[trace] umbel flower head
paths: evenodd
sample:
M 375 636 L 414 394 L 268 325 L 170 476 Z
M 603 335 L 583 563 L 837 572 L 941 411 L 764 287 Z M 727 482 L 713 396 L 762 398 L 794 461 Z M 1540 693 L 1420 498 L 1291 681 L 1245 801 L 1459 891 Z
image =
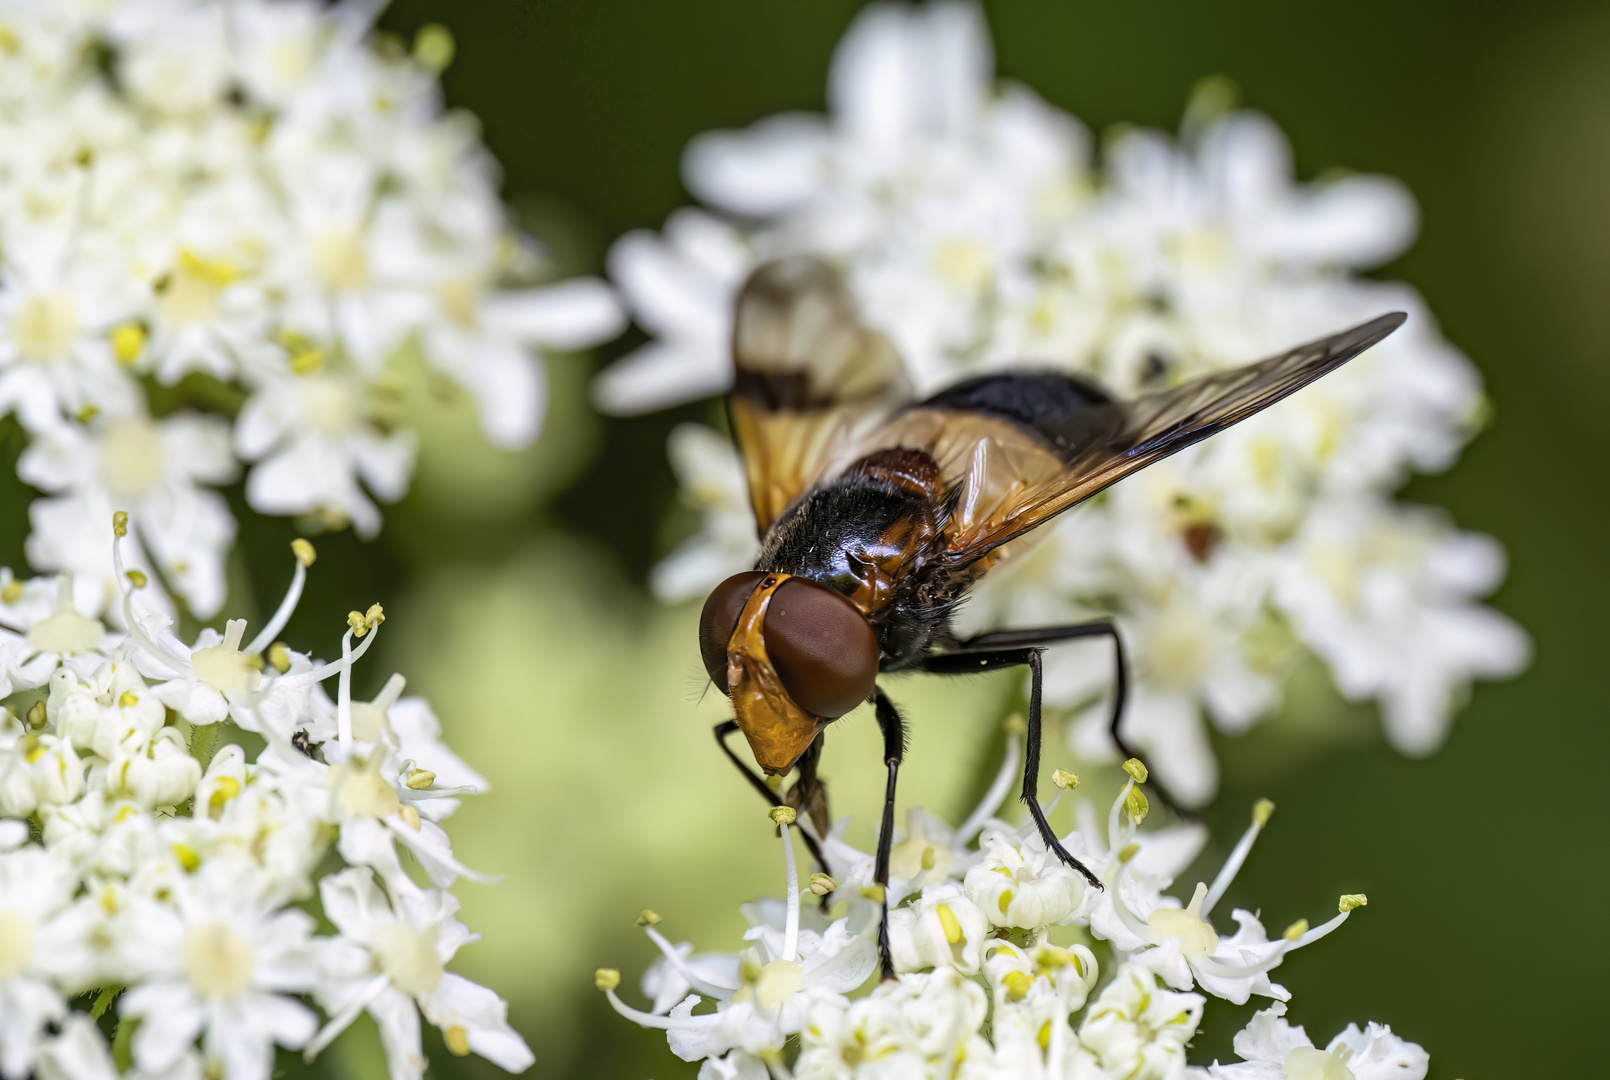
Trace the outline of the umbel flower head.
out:
M 861 992 L 877 968 L 876 940 L 884 893 L 872 886 L 873 858 L 842 841 L 842 823 L 818 842 L 830 866 L 801 886 L 790 828 L 809 828 L 783 806 L 770 812 L 783 837 L 786 898 L 745 904 L 749 945 L 737 953 L 700 953 L 663 935 L 660 915 L 645 911 L 638 923 L 663 955 L 640 980 L 649 1008 L 637 1009 L 621 999 L 619 971 L 600 968 L 595 979 L 618 1013 L 641 1026 L 665 1030 L 672 1053 L 700 1065 L 703 1078 L 790 1076 L 837 1080 L 935 1076 L 1101 1080 L 1268 1077 L 1272 1080 L 1424 1080 L 1426 1053 L 1373 1023 L 1364 1034 L 1352 1026 L 1322 1051 L 1282 1019 L 1290 993 L 1267 977 L 1286 955 L 1336 931 L 1367 898 L 1344 895 L 1334 916 L 1315 928 L 1299 918 L 1271 943 L 1257 915 L 1236 909 L 1237 933 L 1222 937 L 1211 917 L 1274 811 L 1266 800 L 1212 883 L 1197 883 L 1188 904 L 1165 892 L 1202 849 L 1206 830 L 1193 823 L 1140 831 L 1146 812 L 1133 772 L 1099 828 L 1088 802 L 1078 808 L 1081 825 L 1061 843 L 1101 876 L 1099 890 L 1048 856 L 1034 825 L 1015 826 L 992 816 L 1017 769 L 1010 743 L 1005 766 L 977 811 L 956 831 L 916 809 L 895 848 L 887 897 L 895 975 Z M 1234 1041 L 1243 1063 L 1192 1067 L 1186 1053 L 1202 1019 L 1205 994 L 1244 1004 L 1252 995 L 1274 1000 Z
M 225 602 L 223 565 L 237 526 L 217 487 L 246 472 L 246 499 L 253 509 L 374 536 L 382 524 L 378 506 L 406 492 L 418 443 L 401 410 L 407 356 L 420 359 L 434 385 L 457 385 L 474 404 L 488 440 L 509 448 L 534 438 L 545 410 L 543 351 L 579 349 L 615 334 L 622 320 L 610 290 L 597 280 L 559 281 L 547 255 L 517 229 L 497 198 L 498 172 L 469 117 L 444 110 L 437 76 L 452 57 L 452 37 L 439 25 L 425 28 L 410 50 L 371 31 L 384 3 L 349 0 L 328 5 L 274 0 L 118 0 L 104 4 L 9 4 L 4 19 L 6 67 L 0 88 L 0 415 L 14 415 L 32 440 L 18 463 L 20 476 L 45 494 L 30 509 L 29 561 L 36 569 L 76 573 L 77 603 L 91 617 L 115 600 L 117 581 L 99 529 L 115 507 L 135 513 L 126 559 L 202 619 L 212 619 Z M 186 406 L 159 417 L 147 385 Z
M 1379 701 L 1389 740 L 1407 754 L 1437 749 L 1473 679 L 1509 676 L 1526 664 L 1528 640 L 1511 622 L 1478 602 L 1503 579 L 1503 553 L 1491 539 L 1457 530 L 1445 516 L 1392 499 L 1411 472 L 1447 469 L 1487 414 L 1479 378 L 1410 287 L 1358 276 L 1400 254 L 1413 239 L 1417 209 L 1401 183 L 1368 174 L 1299 184 L 1286 138 L 1266 116 L 1233 110 L 1223 81 L 1208 82 L 1189 105 L 1179 137 L 1134 128 L 1106 145 L 1098 163 L 1083 125 L 1021 85 L 996 82 L 984 16 L 972 3 L 874 4 L 859 14 L 833 56 L 826 116 L 790 114 L 695 138 L 683 157 L 686 184 L 708 209 L 678 209 L 659 232 L 628 233 L 611 251 L 610 272 L 650 341 L 601 374 L 594 397 L 605 410 L 629 414 L 720 393 L 731 384 L 731 313 L 736 291 L 758 262 L 799 253 L 828 259 L 842 271 L 867 321 L 896 345 L 919 398 L 966 377 L 1006 367 L 1051 368 L 1093 378 L 1125 398 L 1259 359 L 1392 309 L 1410 313 L 1405 327 L 1343 368 L 1277 406 L 1126 481 L 1065 516 L 991 572 L 960 613 L 962 636 L 990 628 L 1056 625 L 1115 614 L 1136 669 L 1122 734 L 1153 763 L 1170 790 L 1194 805 L 1210 800 L 1218 781 L 1207 725 L 1235 735 L 1277 711 L 1285 679 L 1306 651 L 1325 663 L 1346 697 Z M 703 528 L 658 567 L 654 587 L 671 601 L 694 597 L 754 562 L 758 544 L 741 471 L 720 434 L 692 424 L 672 432 L 670 459 Z M 1074 716 L 1072 747 L 1087 761 L 1117 760 L 1106 724 L 1110 665 L 1104 648 L 1067 647 L 1046 655 L 1046 702 Z
M 440 1029 L 450 1052 L 480 1055 L 513 1072 L 534 1060 L 493 992 L 446 970 L 458 949 L 478 939 L 456 918 L 457 902 L 447 890 L 460 875 L 489 881 L 458 863 L 442 824 L 463 796 L 486 790 L 486 782 L 440 742 L 440 728 L 423 699 L 404 697 L 400 674 L 371 702 L 353 701 L 350 677 L 386 619 L 379 605 L 350 615 L 337 661 L 323 662 L 277 641 L 306 586 L 317 553 L 307 540 L 295 540 L 292 585 L 275 614 L 254 634 L 243 619 L 202 631 L 191 646 L 174 637 L 168 617 L 147 605 L 148 578 L 122 561 L 137 520 L 119 511 L 106 538 L 122 583 L 117 610 L 126 632 L 112 632 L 74 607 L 72 579 L 7 580 L 0 590 L 0 657 L 7 683 L 0 723 L 0 1076 L 117 1077 L 106 1043 L 93 1019 L 110 1010 L 138 1075 L 267 1080 L 277 1046 L 315 1055 L 365 1011 L 375 1018 L 394 1080 L 422 1077 L 421 1018 Z M 305 905 L 316 898 L 335 933 L 320 935 Z M 253 760 L 233 738 L 253 732 L 264 746 Z M 405 855 L 423 871 L 423 883 L 404 867 Z M 323 685 L 334 676 L 338 690 L 332 702 Z

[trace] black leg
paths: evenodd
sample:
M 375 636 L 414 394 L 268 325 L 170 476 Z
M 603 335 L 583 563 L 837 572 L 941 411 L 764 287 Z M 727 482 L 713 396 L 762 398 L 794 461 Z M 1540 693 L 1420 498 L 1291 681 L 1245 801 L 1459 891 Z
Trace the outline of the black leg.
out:
M 813 741 L 798 761 L 799 779 L 789 788 L 784 801 L 799 813 L 808 815 L 818 834 L 825 837 L 831 828 L 831 817 L 829 812 L 825 782 L 819 778 L 819 769 L 825 735 L 825 731 Z
M 970 673 L 1026 664 L 1030 667 L 1031 678 L 1026 755 L 1022 796 L 1048 849 L 1054 852 L 1063 863 L 1076 870 L 1093 886 L 1102 888 L 1100 879 L 1062 846 L 1049 825 L 1036 795 L 1042 736 L 1041 705 L 1043 682 L 1040 650 L 1035 648 L 1016 648 L 969 654 L 952 654 L 927 658 L 921 666 L 924 671 L 946 674 Z
M 1077 639 L 1103 636 L 1111 638 L 1114 649 L 1114 692 L 1109 724 L 1111 738 L 1124 757 L 1145 760 L 1141 753 L 1125 741 L 1120 729 L 1127 693 L 1127 665 L 1122 639 L 1114 622 L 1107 618 L 1084 623 L 1052 627 L 991 632 L 958 642 L 949 653 L 928 658 L 921 670 L 949 673 L 964 673 L 989 669 L 1000 664 L 979 667 L 977 654 L 1046 646 Z M 1161 802 L 1177 815 L 1188 818 L 1195 816 L 1180 804 L 1160 781 L 1154 778 L 1150 780 L 1151 789 Z M 951 660 L 952 666 L 933 666 Z M 966 658 L 975 661 L 969 667 Z
M 715 738 L 722 750 L 735 767 L 770 806 L 782 806 L 785 802 L 766 785 L 759 775 L 746 766 L 726 742 L 726 737 L 738 730 L 737 722 L 729 720 L 716 725 L 714 729 Z M 817 842 L 807 830 L 799 829 L 800 834 L 817 865 L 825 872 L 828 867 Z
M 884 889 L 883 907 L 878 936 L 878 945 L 884 979 L 895 978 L 888 932 L 888 901 L 887 892 L 891 854 L 898 769 L 906 746 L 906 730 L 897 708 L 879 687 L 875 696 L 875 714 L 883 736 L 887 775 L 886 794 L 878 840 L 874 878 L 876 883 Z

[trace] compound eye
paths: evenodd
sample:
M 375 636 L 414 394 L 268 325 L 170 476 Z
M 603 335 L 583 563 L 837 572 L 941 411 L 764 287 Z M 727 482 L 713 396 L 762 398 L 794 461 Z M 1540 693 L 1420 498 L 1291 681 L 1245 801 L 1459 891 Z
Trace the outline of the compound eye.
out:
M 794 577 L 785 581 L 774 591 L 766 612 L 763 633 L 767 654 L 789 696 L 803 709 L 829 721 L 844 715 L 866 700 L 873 692 L 880 654 L 876 636 L 867 618 L 844 596 L 809 579 Z
M 766 576 L 762 571 L 750 571 L 737 574 L 720 583 L 711 593 L 701 613 L 699 629 L 699 642 L 703 661 L 713 683 L 725 694 L 729 691 L 726 672 L 728 666 L 727 647 L 745 605 L 760 580 Z

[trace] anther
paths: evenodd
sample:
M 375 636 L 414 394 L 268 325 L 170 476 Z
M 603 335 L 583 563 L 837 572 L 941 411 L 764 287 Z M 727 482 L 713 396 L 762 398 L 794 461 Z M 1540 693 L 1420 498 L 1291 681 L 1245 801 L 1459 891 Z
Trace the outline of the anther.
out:
M 291 548 L 296 559 L 304 567 L 310 567 L 316 559 L 316 553 L 314 547 L 308 540 L 301 538 L 291 540 Z
M 1057 768 L 1052 775 L 1052 781 L 1057 788 L 1064 790 L 1072 790 L 1078 786 L 1079 778 L 1072 772 Z
M 1005 719 L 1003 726 L 1006 733 L 1010 735 L 1022 735 L 1027 733 L 1027 725 L 1021 713 L 1014 712 Z
M 809 883 L 809 889 L 814 895 L 825 896 L 837 890 L 838 885 L 828 874 L 820 872 L 812 873 Z
M 793 824 L 796 819 L 796 813 L 793 808 L 786 806 L 775 806 L 768 811 L 768 815 L 775 824 L 782 826 Z
M 1275 804 L 1267 798 L 1260 798 L 1254 805 L 1252 815 L 1254 823 L 1260 827 L 1266 826 L 1275 809 Z
M 288 648 L 281 642 L 275 642 L 268 649 L 266 658 L 269 664 L 280 674 L 285 674 L 291 666 L 291 660 Z
M 1130 758 L 1123 763 L 1122 768 L 1137 783 L 1146 783 L 1149 774 L 1146 766 L 1137 758 Z
M 619 986 L 621 979 L 620 973 L 617 969 L 607 968 L 600 968 L 595 971 L 595 986 L 602 991 L 612 990 Z
M 135 589 L 144 588 L 148 583 L 148 578 L 146 574 L 137 569 L 131 569 L 126 572 L 126 576 Z
M 1347 913 L 1357 908 L 1366 906 L 1368 902 L 1366 894 L 1343 894 L 1339 900 L 1338 910 L 1342 913 Z
M 44 700 L 39 700 L 28 711 L 26 715 L 27 721 L 30 727 L 36 730 L 41 729 L 47 725 L 47 708 Z
M 127 511 L 115 511 L 113 517 L 114 535 L 119 538 L 125 537 L 127 533 L 128 515 Z
M 636 920 L 636 925 L 640 927 L 648 927 L 653 926 L 662 921 L 660 916 L 652 910 L 644 908 Z
M 1149 802 L 1144 792 L 1137 787 L 1132 787 L 1124 799 L 1124 805 L 1127 813 L 1137 824 L 1143 821 L 1149 812 Z
M 436 779 L 436 774 L 428 770 L 415 768 L 408 772 L 405 782 L 407 787 L 413 790 L 424 790 L 429 789 Z
M 416 831 L 421 830 L 421 817 L 418 810 L 411 805 L 403 804 L 397 811 L 399 817 L 407 826 Z
M 1302 937 L 1309 929 L 1309 922 L 1306 918 L 1302 918 L 1291 924 L 1283 933 L 1283 938 L 1288 941 L 1295 941 Z

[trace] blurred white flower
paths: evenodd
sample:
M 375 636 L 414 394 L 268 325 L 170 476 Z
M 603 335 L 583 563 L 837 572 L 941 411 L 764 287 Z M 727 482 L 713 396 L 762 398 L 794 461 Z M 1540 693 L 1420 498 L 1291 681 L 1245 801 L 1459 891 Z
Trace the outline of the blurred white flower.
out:
M 1235 1036 L 1234 1047 L 1242 1062 L 1226 1065 L 1215 1063 L 1204 1070 L 1193 1070 L 1193 1074 L 1215 1080 L 1361 1080 L 1424 1080 L 1430 1059 L 1421 1047 L 1395 1036 L 1389 1027 L 1371 1022 L 1364 1031 L 1351 1024 L 1323 1049 L 1315 1048 L 1301 1026 L 1292 1027 L 1284 1018 L 1286 1005 L 1279 1003 L 1256 1014 L 1246 1028 Z
M 34 527 L 26 546 L 30 563 L 41 570 L 72 571 L 80 581 L 99 582 L 109 598 L 118 588 L 105 529 L 114 511 L 127 511 L 137 523 L 141 552 L 198 617 L 211 618 L 225 601 L 224 562 L 237 528 L 222 496 L 198 485 L 219 485 L 233 480 L 239 469 L 230 453 L 228 423 L 219 418 L 180 413 L 159 422 L 136 416 L 106 419 L 86 426 L 58 423 L 39 433 L 18 461 L 18 476 L 52 496 L 30 506 Z
M 1273 599 L 1319 655 L 1328 660 L 1340 689 L 1351 698 L 1380 698 L 1389 740 L 1404 753 L 1425 754 L 1437 748 L 1445 738 L 1451 715 L 1473 678 L 1502 676 L 1519 670 L 1529 659 L 1529 640 L 1512 622 L 1474 601 L 1497 586 L 1504 574 L 1504 552 L 1491 537 L 1455 530 L 1442 514 L 1426 509 L 1362 498 L 1316 510 L 1281 562 Z
M 1288 664 L 1269 664 L 1252 642 L 1283 616 L 1301 645 L 1323 658 L 1346 694 L 1379 700 L 1395 746 L 1422 753 L 1439 745 L 1470 680 L 1511 675 L 1526 662 L 1524 636 L 1507 619 L 1476 603 L 1502 576 L 1493 558 L 1448 583 L 1430 558 L 1401 562 L 1393 599 L 1369 602 L 1419 638 L 1413 647 L 1371 658 L 1363 638 L 1381 624 L 1366 605 L 1343 617 L 1292 569 L 1340 517 L 1415 528 L 1391 495 L 1410 473 L 1449 467 L 1483 415 L 1480 381 L 1410 288 L 1357 276 L 1404 251 L 1418 226 L 1414 200 L 1397 180 L 1371 175 L 1298 183 L 1287 138 L 1265 117 L 1214 106 L 1224 95 L 1205 92 L 1190 104 L 1180 138 L 1135 129 L 1114 140 L 1095 169 L 1081 124 L 1020 86 L 995 81 L 985 20 L 973 4 L 871 5 L 858 16 L 833 56 L 826 116 L 790 114 L 693 139 L 683 162 L 688 188 L 714 211 L 678 209 L 661 234 L 629 233 L 612 250 L 609 270 L 650 341 L 600 375 L 594 395 L 604 409 L 628 414 L 711 395 L 729 386 L 731 309 L 736 290 L 758 261 L 801 252 L 825 257 L 841 268 L 867 319 L 896 344 L 919 395 L 981 371 L 1028 365 L 1080 373 L 1127 397 L 1256 360 L 1392 309 L 1411 313 L 1402 331 L 1290 400 L 1125 482 L 1067 517 L 991 573 L 961 616 L 965 632 L 1114 615 L 1129 636 L 1137 668 L 1123 734 L 1153 757 L 1160 778 L 1190 804 L 1209 801 L 1218 784 L 1208 725 L 1236 735 L 1275 711 Z M 738 467 L 718 460 L 710 435 L 673 435 L 672 462 L 704 527 L 664 562 L 653 580 L 662 598 L 683 599 L 750 565 L 756 539 L 745 525 Z M 1075 750 L 1094 761 L 1114 755 L 1097 700 L 1111 682 L 1110 650 L 1074 647 L 1048 656 L 1048 701 L 1087 718 L 1072 726 Z
M 144 513 L 136 567 L 159 575 L 195 616 L 211 618 L 223 603 L 222 561 L 235 529 L 224 502 L 196 486 L 230 483 L 240 460 L 251 464 L 246 500 L 260 513 L 308 515 L 373 536 L 382 522 L 375 503 L 399 499 L 411 479 L 416 439 L 398 424 L 392 358 L 416 341 L 427 364 L 474 395 L 489 440 L 502 447 L 526 445 L 538 434 L 544 409 L 542 353 L 587 347 L 618 332 L 622 316 L 611 290 L 598 280 L 535 283 L 530 247 L 498 199 L 499 174 L 470 119 L 444 110 L 437 78 L 445 57 L 440 46 L 414 56 L 377 46 L 369 31 L 383 4 L 354 0 L 332 5 L 267 0 L 125 0 L 72 7 L 24 3 L 6 17 L 12 61 L 0 82 L 0 408 L 49 445 L 30 447 L 24 471 L 53 497 L 36 505 L 28 551 L 37 568 L 105 575 L 105 548 L 85 526 L 105 519 L 105 505 Z M 239 420 L 146 419 L 153 410 L 140 376 Z

